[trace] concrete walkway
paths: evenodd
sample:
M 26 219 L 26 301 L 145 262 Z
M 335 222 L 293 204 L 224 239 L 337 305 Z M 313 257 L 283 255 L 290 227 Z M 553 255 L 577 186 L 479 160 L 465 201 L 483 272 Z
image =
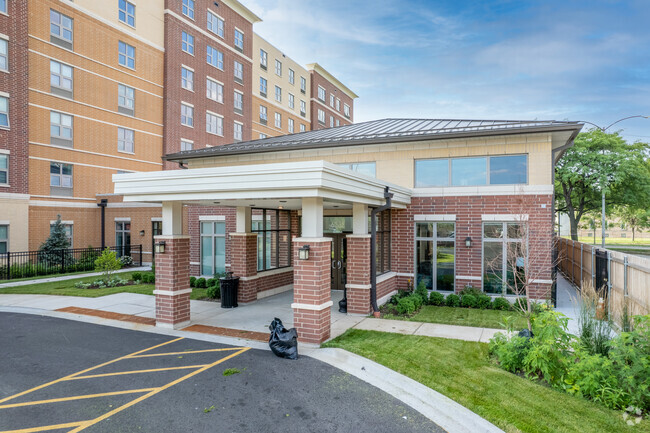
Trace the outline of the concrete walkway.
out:
M 560 312 L 569 318 L 568 327 L 568 331 L 574 335 L 578 333 L 579 329 L 578 319 L 580 310 L 580 302 L 581 296 L 579 290 L 560 273 L 558 271 L 557 276 L 557 288 L 556 311 Z
M 14 287 L 35 284 L 69 280 L 73 279 L 97 276 L 101 276 L 102 272 L 91 272 L 93 273 L 73 274 L 35 279 L 16 281 L 11 281 L 0 284 L 0 288 Z M 140 272 L 150 271 L 152 267 L 135 267 L 131 268 L 127 268 L 116 271 L 114 273 L 131 272 L 139 271 Z

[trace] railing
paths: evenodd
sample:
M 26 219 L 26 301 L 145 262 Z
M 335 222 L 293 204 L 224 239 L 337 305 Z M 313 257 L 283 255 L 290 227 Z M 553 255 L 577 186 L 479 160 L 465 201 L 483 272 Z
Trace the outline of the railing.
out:
M 40 251 L 10 252 L 0 255 L 0 279 L 6 280 L 54 274 L 59 274 L 83 271 L 95 271 L 95 261 L 102 253 L 102 247 L 87 247 L 89 248 L 53 250 L 49 252 Z M 106 247 L 117 253 L 118 258 L 129 256 L 132 261 L 131 266 L 142 266 L 142 244 Z
M 588 281 L 606 297 L 609 315 L 616 320 L 620 319 L 623 306 L 627 306 L 629 315 L 645 315 L 650 313 L 650 259 L 638 256 L 600 248 L 590 245 L 562 238 L 557 238 L 557 242 L 559 266 L 568 279 L 580 288 Z

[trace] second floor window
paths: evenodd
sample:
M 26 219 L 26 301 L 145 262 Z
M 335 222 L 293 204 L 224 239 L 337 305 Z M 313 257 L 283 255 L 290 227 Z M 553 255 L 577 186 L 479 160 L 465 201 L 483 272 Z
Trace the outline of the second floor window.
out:
M 8 61 L 8 41 L 3 39 L 0 39 L 0 70 L 8 71 L 9 70 Z
M 192 55 L 194 54 L 194 37 L 191 35 L 183 31 L 182 34 L 182 50 Z
M 59 163 L 51 162 L 50 167 L 50 186 L 58 188 L 72 188 L 72 165 L 68 164 Z
M 118 63 L 123 66 L 127 67 L 131 69 L 135 69 L 135 47 L 134 47 L 121 41 L 119 43 L 119 48 Z
M 290 118 L 288 120 L 288 132 L 290 133 L 294 133 L 294 120 Z
M 125 0 L 119 0 L 119 20 L 124 23 L 132 27 L 135 27 L 135 5 Z
M 282 117 L 280 113 L 275 113 L 275 127 L 277 128 L 281 128 L 282 126 Z
M 321 124 L 325 124 L 325 113 L 323 110 L 319 109 L 318 110 L 318 120 Z

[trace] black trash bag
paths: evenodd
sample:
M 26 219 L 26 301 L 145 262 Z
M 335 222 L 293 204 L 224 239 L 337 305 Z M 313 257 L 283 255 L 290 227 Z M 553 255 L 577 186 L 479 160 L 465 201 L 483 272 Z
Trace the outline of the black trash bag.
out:
M 297 342 L 297 332 L 295 328 L 292 328 L 288 330 L 284 328 L 282 321 L 278 318 L 274 318 L 274 319 L 269 326 L 271 333 L 269 339 L 269 345 L 272 351 L 276 356 L 288 359 L 298 359 Z
M 518 336 L 523 337 L 529 339 L 533 337 L 534 336 L 532 332 L 533 331 L 531 331 L 527 329 L 522 329 L 518 334 Z

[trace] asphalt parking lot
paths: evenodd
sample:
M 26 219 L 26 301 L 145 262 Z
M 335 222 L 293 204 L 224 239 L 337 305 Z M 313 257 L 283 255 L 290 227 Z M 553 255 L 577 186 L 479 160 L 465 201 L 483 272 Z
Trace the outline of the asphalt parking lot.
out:
M 63 432 L 328 432 L 443 432 L 440 428 L 425 417 L 381 390 L 324 363 L 304 356 L 295 361 L 283 360 L 266 351 L 121 329 L 41 316 L 6 313 L 0 313 L 0 432 L 24 433 L 40 431 Z

